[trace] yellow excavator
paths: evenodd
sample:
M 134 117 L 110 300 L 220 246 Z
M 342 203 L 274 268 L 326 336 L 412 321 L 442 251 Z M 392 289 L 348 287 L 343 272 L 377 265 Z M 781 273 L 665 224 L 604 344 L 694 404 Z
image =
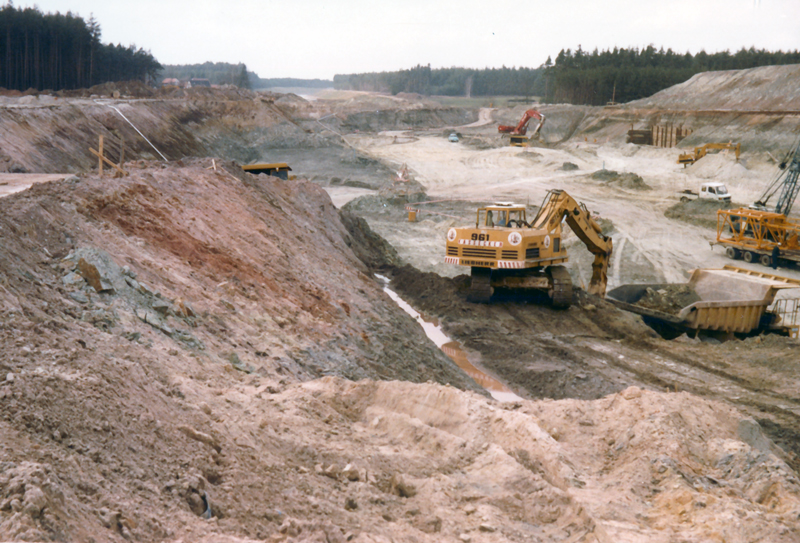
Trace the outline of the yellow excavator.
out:
M 702 146 L 697 147 L 696 146 L 692 152 L 680 154 L 677 163 L 682 164 L 686 167 L 693 164 L 708 154 L 708 150 L 730 150 L 734 151 L 736 160 L 738 163 L 741 147 L 741 143 L 734 144 L 730 142 L 728 143 L 708 143 Z
M 468 296 L 470 302 L 489 303 L 495 288 L 534 289 L 546 291 L 554 307 L 565 308 L 571 306 L 573 294 L 571 277 L 563 264 L 569 260 L 562 242 L 562 222 L 565 221 L 594 255 L 593 270 L 588 292 L 603 297 L 606 290 L 608 265 L 612 249 L 612 238 L 604 235 L 586 207 L 561 190 L 550 190 L 538 213 L 529 223 L 526 219 L 526 206 L 509 203 L 500 203 L 478 208 L 475 227 L 450 228 L 447 234 L 446 263 L 471 267 L 471 286 Z

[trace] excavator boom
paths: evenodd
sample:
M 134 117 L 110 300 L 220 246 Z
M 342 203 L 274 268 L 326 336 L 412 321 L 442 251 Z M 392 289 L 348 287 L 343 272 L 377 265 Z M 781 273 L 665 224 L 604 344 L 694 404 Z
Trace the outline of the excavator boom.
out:
M 501 133 L 508 133 L 512 135 L 526 135 L 527 131 L 527 127 L 531 119 L 537 119 L 539 123 L 532 136 L 537 135 L 544 123 L 545 117 L 541 113 L 534 109 L 528 109 L 516 126 L 499 125 L 497 130 Z
M 602 234 L 601 228 L 592 217 L 585 205 L 579 203 L 567 193 L 561 190 L 549 191 L 539 212 L 532 222 L 532 228 L 552 229 L 562 221 L 566 219 L 567 224 L 594 255 L 595 259 L 592 266 L 593 270 L 588 290 L 590 294 L 604 296 L 607 288 L 607 273 L 609 261 L 612 250 L 612 239 Z

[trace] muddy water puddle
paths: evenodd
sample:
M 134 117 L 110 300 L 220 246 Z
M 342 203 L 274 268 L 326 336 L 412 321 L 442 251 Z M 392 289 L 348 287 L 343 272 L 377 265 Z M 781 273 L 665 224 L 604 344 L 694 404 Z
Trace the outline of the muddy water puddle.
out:
M 389 278 L 376 274 L 376 277 L 384 283 L 384 290 L 392 299 L 400 307 L 420 324 L 429 339 L 447 355 L 466 373 L 477 383 L 489 392 L 494 399 L 503 402 L 519 401 L 523 399 L 497 379 L 487 374 L 473 364 L 460 344 L 447 336 L 442 330 L 437 320 L 423 315 L 417 311 L 397 294 L 389 288 Z

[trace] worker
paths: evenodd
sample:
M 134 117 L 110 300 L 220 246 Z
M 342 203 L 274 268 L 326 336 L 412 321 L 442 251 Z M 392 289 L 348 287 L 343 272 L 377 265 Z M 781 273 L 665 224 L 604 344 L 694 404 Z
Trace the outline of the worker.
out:
M 493 213 L 490 209 L 487 213 L 486 223 L 487 227 L 492 227 L 494 226 L 493 217 Z
M 772 251 L 771 260 L 771 264 L 773 269 L 777 269 L 778 265 L 778 261 L 780 256 L 780 243 L 779 243 L 774 246 L 774 247 Z

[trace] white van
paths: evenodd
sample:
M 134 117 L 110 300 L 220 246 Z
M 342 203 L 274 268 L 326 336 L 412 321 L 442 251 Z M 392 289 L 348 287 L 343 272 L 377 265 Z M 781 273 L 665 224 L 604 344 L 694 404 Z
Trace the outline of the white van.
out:
M 701 185 L 699 194 L 689 190 L 685 190 L 681 192 L 681 201 L 687 201 L 693 197 L 696 197 L 702 199 L 711 199 L 727 203 L 731 203 L 731 196 L 723 182 L 708 182 Z
M 700 189 L 699 198 L 713 199 L 727 202 L 731 202 L 731 197 L 725 185 L 720 182 L 709 182 L 702 184 Z

